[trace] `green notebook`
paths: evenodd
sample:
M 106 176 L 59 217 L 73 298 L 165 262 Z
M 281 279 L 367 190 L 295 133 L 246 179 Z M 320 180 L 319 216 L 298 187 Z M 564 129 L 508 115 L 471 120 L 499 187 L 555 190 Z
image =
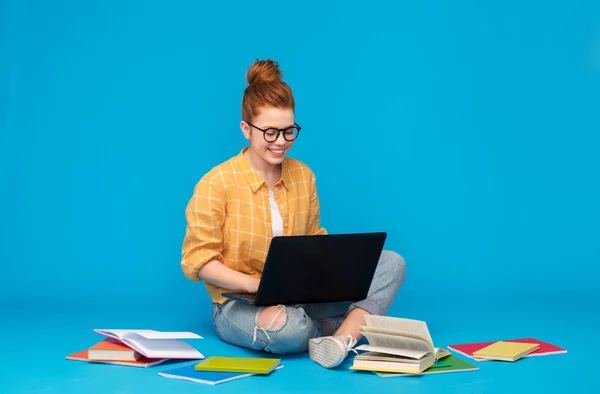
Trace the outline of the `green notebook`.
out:
M 436 368 L 445 367 L 449 367 L 453 365 L 447 360 L 448 356 L 447 358 L 446 356 L 446 360 L 440 360 L 438 359 L 434 364 L 429 367 L 429 369 Z
M 280 359 L 270 358 L 251 358 L 229 357 L 213 356 L 204 360 L 195 366 L 194 369 L 198 371 L 226 372 L 250 373 L 255 374 L 270 374 L 280 363 Z
M 429 374 L 435 374 L 446 373 L 459 372 L 474 371 L 479 370 L 479 367 L 471 364 L 457 357 L 451 355 L 443 358 L 443 362 L 450 365 L 445 366 L 441 365 L 433 366 L 419 374 L 393 373 L 375 372 L 378 376 L 385 378 L 391 377 L 410 376 L 417 376 Z

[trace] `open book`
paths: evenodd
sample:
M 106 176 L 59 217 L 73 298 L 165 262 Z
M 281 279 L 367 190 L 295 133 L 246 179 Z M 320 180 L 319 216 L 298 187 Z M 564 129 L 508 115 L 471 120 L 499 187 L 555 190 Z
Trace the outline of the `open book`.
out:
M 421 373 L 421 375 L 440 374 L 461 372 L 476 371 L 480 368 L 472 364 L 457 357 L 451 355 L 443 359 L 443 364 L 439 362 L 433 366 Z M 398 373 L 393 373 L 374 371 L 374 373 L 383 378 L 398 377 L 415 376 L 414 374 Z
M 187 343 L 178 339 L 201 339 L 202 337 L 190 332 L 165 332 L 150 330 L 99 329 L 95 329 L 94 331 L 107 337 L 115 339 L 121 342 L 146 357 L 153 359 L 204 359 L 204 355 Z
M 384 316 L 365 315 L 366 326 L 361 326 L 361 332 L 368 341 L 369 345 L 361 345 L 355 349 L 368 351 L 355 357 L 351 369 L 387 372 L 406 373 L 421 373 L 433 365 L 439 359 L 451 354 L 444 349 L 435 348 L 426 323 L 422 321 Z

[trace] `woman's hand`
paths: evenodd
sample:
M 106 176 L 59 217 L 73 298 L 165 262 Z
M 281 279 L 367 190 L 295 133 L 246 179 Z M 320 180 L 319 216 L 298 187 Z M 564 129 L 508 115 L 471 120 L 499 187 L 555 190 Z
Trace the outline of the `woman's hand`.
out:
M 260 280 L 249 275 L 232 269 L 227 267 L 217 260 L 212 260 L 203 266 L 199 271 L 198 276 L 199 278 L 215 285 L 229 290 L 238 291 L 242 291 L 254 294 L 257 292 Z
M 249 276 L 248 278 L 249 278 L 245 291 L 252 294 L 256 294 L 257 293 L 260 281 L 260 279 L 257 279 L 253 277 Z

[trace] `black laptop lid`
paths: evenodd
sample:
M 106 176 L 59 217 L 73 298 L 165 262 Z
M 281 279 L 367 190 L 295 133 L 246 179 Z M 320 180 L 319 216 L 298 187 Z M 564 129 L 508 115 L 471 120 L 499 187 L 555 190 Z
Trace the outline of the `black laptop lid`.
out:
M 286 305 L 293 304 L 347 301 L 358 301 L 366 298 L 387 236 L 385 232 L 375 233 L 336 234 L 307 236 L 279 236 L 272 239 L 256 298 L 255 305 L 262 306 L 282 304 Z

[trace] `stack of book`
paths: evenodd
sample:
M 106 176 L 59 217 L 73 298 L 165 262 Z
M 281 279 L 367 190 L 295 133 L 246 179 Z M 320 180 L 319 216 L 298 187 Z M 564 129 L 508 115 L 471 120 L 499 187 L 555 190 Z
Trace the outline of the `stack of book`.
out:
M 361 327 L 361 333 L 367 340 L 369 344 L 359 346 L 355 350 L 363 350 L 367 352 L 356 356 L 350 369 L 375 372 L 382 377 L 452 372 L 479 370 L 475 366 L 451 356 L 447 350 L 435 347 L 426 323 L 422 321 L 394 317 L 371 315 L 365 315 L 365 321 L 366 325 Z
M 543 356 L 568 353 L 566 349 L 557 346 L 534 338 L 521 338 L 519 339 L 503 340 L 487 342 L 481 342 L 460 344 L 448 345 L 449 349 L 477 361 L 496 360 L 513 362 L 524 357 Z
M 88 349 L 67 355 L 66 359 L 70 360 L 140 367 L 150 367 L 171 359 L 177 359 L 181 360 L 190 359 L 200 360 L 205 358 L 202 354 L 189 344 L 180 339 L 202 339 L 199 335 L 189 332 L 165 332 L 150 330 L 97 329 L 93 331 L 105 337 Z
M 197 364 L 192 364 L 164 371 L 158 372 L 159 376 L 175 379 L 190 381 L 212 385 L 218 384 L 255 375 L 268 375 L 277 369 L 283 368 L 278 358 L 252 358 L 212 356 Z

